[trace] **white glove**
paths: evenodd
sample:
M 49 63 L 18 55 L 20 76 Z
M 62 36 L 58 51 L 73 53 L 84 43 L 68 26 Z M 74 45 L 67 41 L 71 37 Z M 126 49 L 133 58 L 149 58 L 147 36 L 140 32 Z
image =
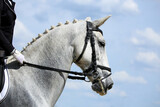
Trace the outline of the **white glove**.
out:
M 14 58 L 21 64 L 23 64 L 24 61 L 26 61 L 24 57 L 24 55 L 23 55 L 17 50 L 15 50 L 13 54 Z

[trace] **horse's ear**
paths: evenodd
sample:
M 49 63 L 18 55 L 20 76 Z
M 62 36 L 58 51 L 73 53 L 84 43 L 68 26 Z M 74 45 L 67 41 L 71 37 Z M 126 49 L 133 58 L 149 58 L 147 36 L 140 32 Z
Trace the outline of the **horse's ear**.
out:
M 110 14 L 109 16 L 96 20 L 92 22 L 94 26 L 95 25 L 96 27 L 100 27 L 102 24 L 106 23 L 104 22 L 112 16 Z
M 91 21 L 91 17 L 88 17 L 84 20 L 87 21 Z

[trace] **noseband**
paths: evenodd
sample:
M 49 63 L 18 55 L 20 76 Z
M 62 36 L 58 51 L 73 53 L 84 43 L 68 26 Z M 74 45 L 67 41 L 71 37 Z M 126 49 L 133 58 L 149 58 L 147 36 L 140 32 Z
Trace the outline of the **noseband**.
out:
M 101 78 L 101 80 L 102 80 L 110 76 L 111 74 L 111 68 L 101 65 L 97 65 L 96 58 L 95 42 L 94 35 L 93 36 L 93 31 L 97 31 L 101 33 L 103 35 L 102 29 L 101 31 L 98 27 L 94 27 L 94 25 L 90 22 L 87 21 L 87 32 L 85 40 L 85 43 L 82 51 L 80 55 L 76 61 L 77 62 L 79 62 L 83 55 L 86 49 L 89 39 L 90 39 L 90 42 L 92 50 L 92 60 L 91 64 L 88 68 L 88 69 L 85 70 L 84 73 L 90 73 L 88 72 L 92 71 L 91 73 L 93 76 L 95 81 L 96 80 L 99 78 L 100 78 L 99 71 L 98 73 L 97 68 L 99 68 L 103 70 L 106 70 L 110 72 L 110 74 L 105 76 L 106 77 Z

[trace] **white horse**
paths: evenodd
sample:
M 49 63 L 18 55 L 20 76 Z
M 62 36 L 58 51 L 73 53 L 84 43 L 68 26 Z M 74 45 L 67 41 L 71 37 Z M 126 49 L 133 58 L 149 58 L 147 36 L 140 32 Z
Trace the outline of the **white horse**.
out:
M 92 63 L 92 55 L 93 51 L 92 47 L 88 44 L 82 56 L 79 61 L 76 61 L 82 52 L 85 43 L 85 39 L 87 34 L 87 25 L 86 21 L 90 21 L 96 29 L 103 24 L 110 16 L 91 22 L 90 18 L 80 21 L 74 20 L 71 24 L 68 20 L 64 25 L 60 23 L 55 27 L 52 26 L 51 29 L 47 30 L 42 34 L 41 34 L 26 46 L 22 52 L 28 62 L 51 67 L 67 70 L 70 70 L 72 63 L 75 63 L 84 71 L 89 68 Z M 10 83 L 9 92 L 6 98 L 0 105 L 0 107 L 53 107 L 61 94 L 64 88 L 68 75 L 67 73 L 60 73 L 52 71 L 38 69 L 33 67 L 19 65 L 12 57 L 10 57 L 7 64 L 8 68 L 9 78 Z M 89 80 L 92 82 L 92 86 L 93 90 L 102 95 L 106 94 L 108 90 L 112 88 L 113 82 L 110 76 L 105 75 L 111 75 L 109 71 L 105 69 L 101 69 L 99 66 L 97 69 L 98 76 L 99 75 L 97 80 L 92 76 L 88 76 Z M 96 61 L 97 65 L 101 65 L 104 66 L 109 67 L 108 60 L 106 55 L 105 46 L 105 41 L 102 35 L 99 31 L 92 31 L 92 35 L 95 41 L 95 49 Z M 92 73 L 92 69 L 87 72 Z

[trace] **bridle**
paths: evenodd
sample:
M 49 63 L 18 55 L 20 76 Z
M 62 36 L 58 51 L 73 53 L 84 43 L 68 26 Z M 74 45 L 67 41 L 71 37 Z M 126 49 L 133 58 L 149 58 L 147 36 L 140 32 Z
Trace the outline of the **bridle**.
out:
M 97 31 L 101 33 L 103 35 L 102 29 L 101 31 L 98 27 L 94 27 L 94 26 L 91 22 L 87 21 L 87 32 L 85 40 L 85 43 L 82 51 L 80 55 L 75 62 L 78 63 L 81 59 L 85 51 L 89 40 L 90 40 L 90 42 L 92 50 L 92 57 L 90 66 L 88 67 L 89 68 L 83 71 L 85 73 L 91 73 L 93 77 L 92 85 L 92 89 L 95 91 L 100 91 L 98 90 L 97 89 L 96 87 L 95 89 L 97 82 L 100 85 L 101 89 L 102 90 L 100 90 L 103 94 L 106 94 L 106 90 L 103 88 L 105 87 L 102 81 L 103 80 L 107 78 L 112 74 L 111 72 L 111 68 L 101 65 L 97 65 L 96 58 L 95 42 L 94 35 L 93 36 L 93 31 Z M 102 78 L 97 70 L 97 68 L 99 68 L 103 70 L 106 70 L 110 72 L 110 74 L 106 75 Z
M 85 51 L 89 40 L 90 40 L 90 42 L 92 49 L 92 61 L 90 66 L 84 71 L 82 72 L 84 73 L 74 71 L 70 71 L 56 68 L 43 66 L 41 65 L 34 64 L 32 63 L 26 62 L 25 61 L 23 65 L 32 67 L 41 69 L 46 70 L 48 70 L 58 72 L 62 72 L 75 75 L 80 75 L 78 76 L 70 76 L 69 74 L 68 78 L 71 79 L 85 80 L 87 82 L 85 78 L 87 76 L 92 76 L 94 77 L 94 81 L 92 82 L 101 81 L 106 78 L 110 76 L 111 74 L 111 68 L 105 66 L 99 65 L 97 65 L 96 60 L 95 42 L 93 34 L 93 31 L 97 31 L 103 34 L 103 33 L 98 27 L 94 27 L 92 23 L 87 21 L 87 32 L 85 40 L 85 43 L 82 51 L 80 55 L 75 62 L 79 62 L 81 59 Z M 110 74 L 105 76 L 106 77 L 100 78 L 99 71 L 98 73 L 97 68 L 99 68 L 103 70 L 106 70 L 110 72 Z M 82 77 L 79 77 L 80 76 Z
M 79 62 L 81 59 L 86 49 L 89 39 L 90 39 L 90 42 L 92 50 L 92 61 L 89 67 L 87 67 L 89 68 L 83 71 L 86 73 L 92 72 L 90 73 L 92 74 L 94 78 L 94 82 L 98 80 L 97 79 L 103 80 L 104 79 L 110 76 L 111 74 L 111 69 L 111 68 L 105 66 L 99 65 L 97 65 L 96 58 L 95 42 L 94 38 L 93 31 L 97 31 L 101 33 L 103 35 L 102 29 L 101 31 L 98 27 L 94 27 L 94 26 L 91 22 L 87 21 L 87 32 L 85 40 L 85 43 L 82 51 L 80 55 L 75 62 Z M 98 70 L 97 72 L 97 68 L 101 68 L 100 69 L 109 71 L 110 73 L 109 75 L 107 75 L 104 77 L 100 79 L 100 76 Z

